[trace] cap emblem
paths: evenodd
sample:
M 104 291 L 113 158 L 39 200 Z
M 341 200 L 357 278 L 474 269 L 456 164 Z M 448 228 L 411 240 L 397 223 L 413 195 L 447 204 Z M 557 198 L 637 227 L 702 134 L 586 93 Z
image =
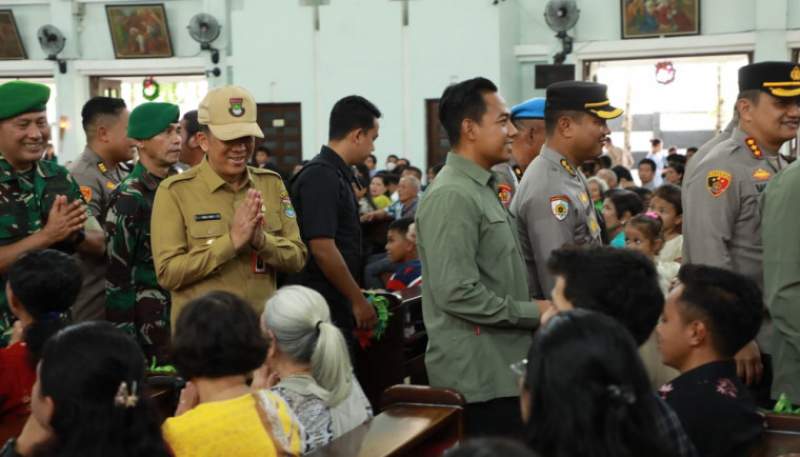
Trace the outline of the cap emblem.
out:
M 793 81 L 800 81 L 800 67 L 796 66 L 795 66 L 792 71 L 791 70 L 790 76 Z
M 232 116 L 237 117 L 242 117 L 245 113 L 245 109 L 243 105 L 243 98 L 229 98 L 230 107 L 228 111 Z

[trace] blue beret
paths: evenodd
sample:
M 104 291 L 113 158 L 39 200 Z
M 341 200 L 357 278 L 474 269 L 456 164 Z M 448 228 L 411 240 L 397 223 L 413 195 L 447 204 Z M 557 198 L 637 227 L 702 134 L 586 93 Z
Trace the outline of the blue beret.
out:
M 512 119 L 544 119 L 545 103 L 545 98 L 539 97 L 530 99 L 511 108 L 511 115 Z
M 128 137 L 139 140 L 147 140 L 157 135 L 167 129 L 171 124 L 179 122 L 179 106 L 168 103 L 149 102 L 138 106 L 131 112 L 128 127 Z
M 41 84 L 17 80 L 0 85 L 0 120 L 12 118 L 25 113 L 46 111 L 46 105 L 50 95 L 50 90 L 48 86 Z

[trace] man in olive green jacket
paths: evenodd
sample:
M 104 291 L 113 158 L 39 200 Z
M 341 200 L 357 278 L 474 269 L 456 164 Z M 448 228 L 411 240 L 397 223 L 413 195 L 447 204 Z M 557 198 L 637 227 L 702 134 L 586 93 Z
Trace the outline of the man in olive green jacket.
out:
M 800 193 L 800 161 L 795 161 L 772 179 L 767 186 L 764 194 L 762 220 L 762 231 L 765 299 L 774 325 L 774 331 L 770 349 L 773 359 L 773 379 L 771 393 L 772 399 L 777 399 L 781 393 L 786 393 L 793 404 L 800 404 L 800 244 L 797 240 L 797 234 L 800 229 L 800 214 L 797 210 L 797 197 Z
M 508 366 L 525 357 L 539 320 L 540 309 L 528 296 L 526 270 L 512 217 L 498 198 L 496 178 L 489 169 L 494 165 L 509 160 L 516 130 L 511 121 L 509 110 L 492 82 L 483 78 L 477 78 L 447 87 L 440 101 L 440 119 L 447 132 L 454 150 L 448 154 L 446 164 L 421 201 L 417 213 L 418 246 L 423 270 L 423 315 L 429 339 L 425 360 L 431 386 L 457 389 L 467 400 L 465 427 L 467 435 L 513 434 L 521 430 L 518 380 Z

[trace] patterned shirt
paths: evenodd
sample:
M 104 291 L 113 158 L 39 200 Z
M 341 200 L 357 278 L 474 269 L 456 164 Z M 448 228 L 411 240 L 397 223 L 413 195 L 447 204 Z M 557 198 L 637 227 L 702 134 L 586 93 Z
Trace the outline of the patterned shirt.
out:
M 137 163 L 130 175 L 124 179 L 111 195 L 106 221 L 108 262 L 105 279 L 106 318 L 116 325 L 137 338 L 149 361 L 155 356 L 161 364 L 166 360 L 170 342 L 170 294 L 158 284 L 154 267 L 150 239 L 150 220 L 156 189 L 163 179 L 148 172 L 141 163 Z
M 11 245 L 41 230 L 46 225 L 48 214 L 57 195 L 66 195 L 69 203 L 82 198 L 79 187 L 64 167 L 49 161 L 37 161 L 29 172 L 18 173 L 7 160 L 0 155 L 0 246 Z M 6 276 L 0 273 L 0 346 L 4 346 L 9 338 L 14 317 L 8 308 L 5 293 Z M 49 247 L 69 252 L 75 250 L 72 242 L 62 242 Z M 90 227 L 88 219 L 85 228 Z
M 699 454 L 704 457 L 746 456 L 756 442 L 760 439 L 763 429 L 764 418 L 758 413 L 756 404 L 749 392 L 737 376 L 734 360 L 725 360 L 705 364 L 684 373 L 659 389 L 661 396 L 679 417 L 686 432 L 692 440 Z

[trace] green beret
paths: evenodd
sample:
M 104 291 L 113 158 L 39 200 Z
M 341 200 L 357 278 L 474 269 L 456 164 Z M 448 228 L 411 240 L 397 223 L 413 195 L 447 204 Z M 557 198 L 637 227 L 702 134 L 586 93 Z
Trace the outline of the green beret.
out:
M 50 90 L 48 86 L 41 84 L 16 80 L 0 85 L 0 120 L 8 119 L 25 113 L 46 111 L 46 105 L 50 95 Z
M 179 122 L 179 107 L 175 104 L 151 102 L 137 106 L 130 114 L 128 128 L 128 137 L 139 140 L 147 140 L 157 135 L 165 130 L 173 123 Z

